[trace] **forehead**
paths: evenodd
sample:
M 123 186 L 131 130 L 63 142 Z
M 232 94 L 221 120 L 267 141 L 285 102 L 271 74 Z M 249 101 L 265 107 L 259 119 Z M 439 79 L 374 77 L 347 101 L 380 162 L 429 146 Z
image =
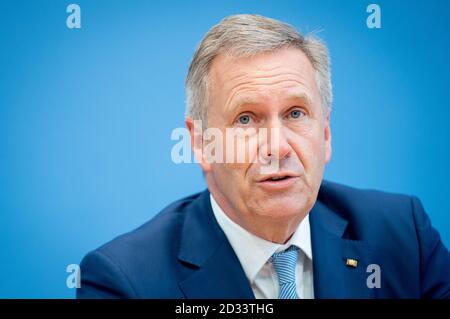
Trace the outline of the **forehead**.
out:
M 262 97 L 276 93 L 289 92 L 304 93 L 312 95 L 316 89 L 315 76 L 315 71 L 311 63 L 307 57 L 300 49 L 294 48 L 285 48 L 272 52 L 263 53 L 248 57 L 240 58 L 235 58 L 225 54 L 220 54 L 214 60 L 211 67 L 209 76 L 210 88 L 210 95 L 217 99 L 223 98 L 230 99 L 238 95 L 244 95 L 248 98 L 257 95 Z

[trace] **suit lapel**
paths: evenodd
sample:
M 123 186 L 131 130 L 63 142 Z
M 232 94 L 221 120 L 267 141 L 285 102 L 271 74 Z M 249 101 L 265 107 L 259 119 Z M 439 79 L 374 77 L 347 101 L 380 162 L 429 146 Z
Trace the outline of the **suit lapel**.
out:
M 370 259 L 369 248 L 365 242 L 343 238 L 344 233 L 349 223 L 318 200 L 310 213 L 311 233 L 312 240 L 313 260 L 314 292 L 316 298 L 373 298 L 374 294 L 373 289 L 368 288 L 366 282 L 368 275 L 366 269 Z M 346 265 L 347 258 L 358 261 L 356 267 Z
M 187 298 L 254 298 L 251 288 L 240 263 L 225 235 L 216 221 L 211 208 L 209 192 L 205 191 L 192 203 L 186 214 L 183 227 L 179 253 L 178 257 L 181 262 L 189 264 L 195 270 L 189 273 L 178 285 Z
M 254 298 L 254 295 L 240 263 L 225 235 L 216 221 L 212 211 L 208 191 L 205 191 L 192 203 L 185 216 L 178 258 L 184 265 L 188 264 L 189 272 L 179 283 L 180 288 L 187 298 L 241 298 L 245 299 Z M 365 242 L 343 238 L 348 222 L 325 205 L 318 200 L 310 213 L 311 235 L 313 255 L 314 298 L 374 298 L 374 290 L 368 288 L 366 282 L 367 278 L 370 274 L 366 272 L 367 265 L 370 264 L 370 251 L 368 246 Z M 345 265 L 347 259 L 357 260 L 357 266 L 353 267 Z

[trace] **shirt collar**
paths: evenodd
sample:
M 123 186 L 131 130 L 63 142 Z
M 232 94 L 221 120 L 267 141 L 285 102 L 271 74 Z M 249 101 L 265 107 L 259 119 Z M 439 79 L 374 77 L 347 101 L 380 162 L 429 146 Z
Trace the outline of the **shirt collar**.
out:
M 290 239 L 286 244 L 279 244 L 268 241 L 251 233 L 233 221 L 228 217 L 217 203 L 210 193 L 210 199 L 213 212 L 219 225 L 224 232 L 239 260 L 248 279 L 252 283 L 259 272 L 264 265 L 274 253 L 282 251 L 292 245 L 296 246 L 312 261 L 309 217 L 308 215 L 303 219 Z

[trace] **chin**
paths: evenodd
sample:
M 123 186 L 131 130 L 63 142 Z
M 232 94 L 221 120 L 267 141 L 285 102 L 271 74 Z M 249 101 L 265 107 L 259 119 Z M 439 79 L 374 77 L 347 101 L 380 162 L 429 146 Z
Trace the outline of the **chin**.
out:
M 267 198 L 263 200 L 259 206 L 260 208 L 257 214 L 263 217 L 276 220 L 289 220 L 297 216 L 304 216 L 308 213 L 311 208 L 308 199 L 301 197 L 297 196 L 294 198 L 278 198 L 280 197 L 272 198 Z

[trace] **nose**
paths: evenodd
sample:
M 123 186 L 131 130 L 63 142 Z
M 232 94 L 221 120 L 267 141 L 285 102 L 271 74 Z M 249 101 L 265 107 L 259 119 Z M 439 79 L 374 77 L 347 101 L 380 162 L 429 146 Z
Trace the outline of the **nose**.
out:
M 266 135 L 265 142 L 263 138 L 260 145 L 261 151 L 260 149 L 261 154 L 265 160 L 282 160 L 289 157 L 292 151 L 292 149 L 287 137 L 286 131 L 279 119 L 278 118 L 270 121 L 269 125 L 265 128 L 266 134 L 261 135 Z

